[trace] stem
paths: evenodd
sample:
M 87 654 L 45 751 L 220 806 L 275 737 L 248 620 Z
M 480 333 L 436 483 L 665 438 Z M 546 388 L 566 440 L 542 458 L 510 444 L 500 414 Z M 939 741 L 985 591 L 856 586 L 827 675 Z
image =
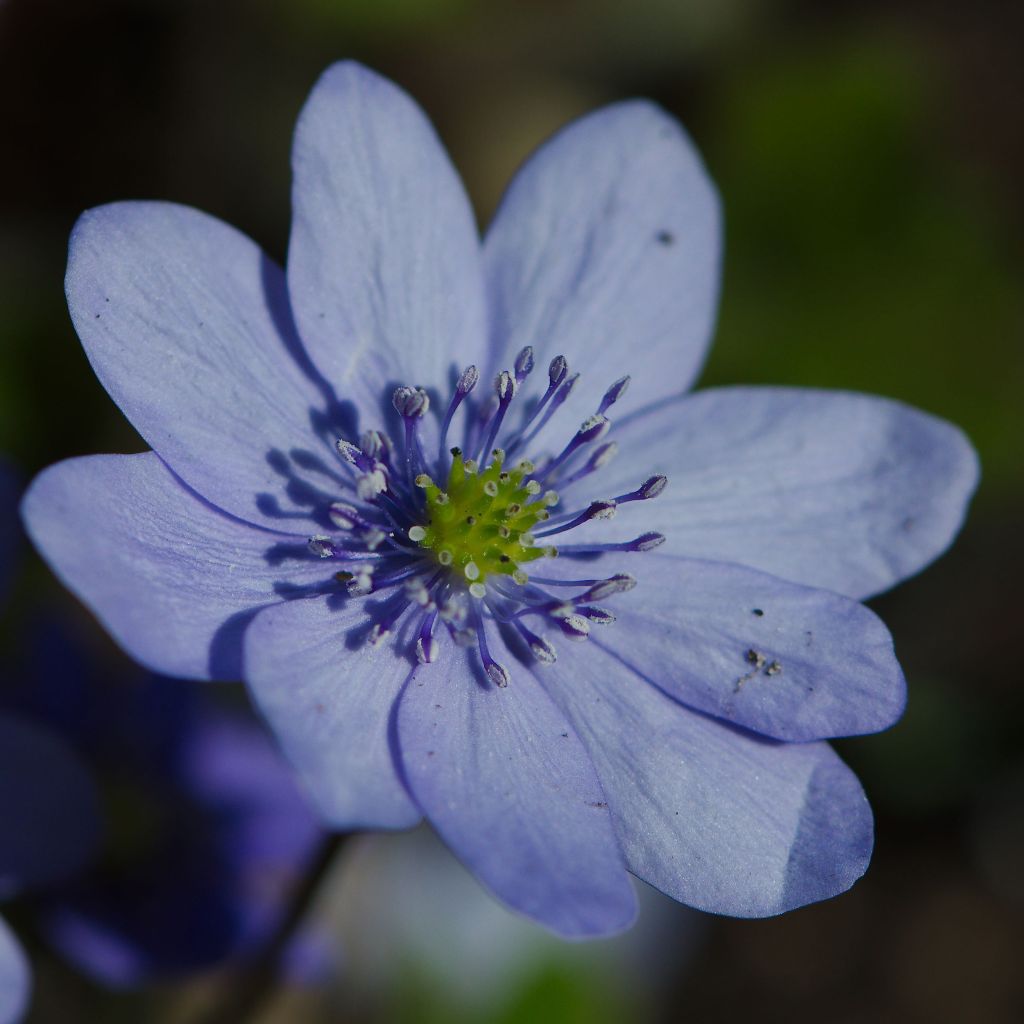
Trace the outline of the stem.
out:
M 303 878 L 298 881 L 285 912 L 277 926 L 228 979 L 220 996 L 208 1011 L 197 1016 L 194 1024 L 239 1024 L 255 1016 L 267 999 L 271 996 L 278 981 L 280 957 L 309 910 L 331 864 L 348 836 L 344 834 L 331 834 L 324 839 L 318 852 Z

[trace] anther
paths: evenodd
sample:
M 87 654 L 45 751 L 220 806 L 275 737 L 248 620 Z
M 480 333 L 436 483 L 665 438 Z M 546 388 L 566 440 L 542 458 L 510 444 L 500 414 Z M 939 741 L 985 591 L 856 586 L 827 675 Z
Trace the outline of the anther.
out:
M 555 648 L 550 642 L 536 634 L 518 620 L 517 618 L 514 623 L 519 633 L 527 643 L 535 658 L 544 664 L 553 664 L 557 659 L 557 654 Z
M 463 397 L 471 392 L 477 384 L 479 379 L 479 371 L 475 365 L 469 365 L 461 374 L 456 385 L 456 392 Z
M 549 367 L 549 380 L 551 385 L 557 387 L 564 381 L 568 371 L 568 365 L 567 361 L 563 355 L 558 355 L 551 360 Z
M 586 618 L 575 613 L 556 620 L 562 631 L 570 640 L 579 641 L 586 640 L 590 632 L 590 625 Z
M 427 392 L 419 387 L 399 386 L 393 393 L 392 402 L 395 409 L 404 419 L 415 418 L 422 418 L 429 409 L 430 401 Z
M 621 502 L 652 499 L 660 495 L 667 485 L 667 477 L 663 475 L 656 475 L 650 477 L 635 490 L 626 494 L 618 496 L 616 500 Z
M 624 395 L 630 382 L 630 378 L 628 375 L 621 378 L 611 385 L 605 393 L 598 409 L 598 413 L 602 414 Z
M 522 384 L 532 371 L 534 366 L 534 355 L 532 346 L 527 345 L 521 350 L 517 356 L 514 365 L 516 384 Z
M 664 543 L 666 539 L 664 535 L 660 533 L 652 531 L 641 535 L 628 544 L 627 550 L 638 552 L 649 551 L 659 546 Z
M 377 430 L 366 430 L 360 438 L 362 450 L 370 459 L 386 463 L 390 462 L 391 450 L 391 444 L 387 436 Z
M 598 601 L 614 594 L 632 590 L 637 584 L 636 578 L 629 574 L 617 574 L 593 585 L 583 594 L 578 596 L 577 601 Z
M 414 525 L 408 529 L 407 533 L 410 540 L 417 543 L 421 542 L 426 536 L 427 531 L 422 525 Z
M 333 502 L 328 509 L 328 516 L 333 524 L 340 529 L 351 530 L 368 525 L 355 507 L 343 502 Z
M 485 670 L 488 677 L 493 684 L 500 688 L 504 688 L 508 686 L 511 678 L 506 668 L 496 661 L 491 660 L 485 663 Z
M 330 558 L 335 555 L 336 549 L 331 538 L 323 535 L 317 535 L 309 538 L 308 542 L 308 546 L 311 552 L 321 558 Z

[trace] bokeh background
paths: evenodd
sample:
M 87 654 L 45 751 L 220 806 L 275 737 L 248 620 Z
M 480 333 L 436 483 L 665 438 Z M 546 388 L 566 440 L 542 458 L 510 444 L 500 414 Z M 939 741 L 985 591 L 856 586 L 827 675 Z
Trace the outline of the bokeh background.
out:
M 23 480 L 62 456 L 144 448 L 94 379 L 68 320 L 61 290 L 68 232 L 80 210 L 114 199 L 159 197 L 199 206 L 244 229 L 280 261 L 287 243 L 290 129 L 319 71 L 339 57 L 359 58 L 403 84 L 435 119 L 485 224 L 513 170 L 535 144 L 574 115 L 632 94 L 653 97 L 682 119 L 699 145 L 725 199 L 727 242 L 720 330 L 702 383 L 756 382 L 853 388 L 898 397 L 963 425 L 981 453 L 984 479 L 962 538 L 938 565 L 872 604 L 890 626 L 911 687 L 908 714 L 891 732 L 839 745 L 864 782 L 877 814 L 877 846 L 871 871 L 847 896 L 767 922 L 740 922 L 700 916 L 651 893 L 636 931 L 616 941 L 569 947 L 500 912 L 427 836 L 379 837 L 350 843 L 317 908 L 318 970 L 292 970 L 260 1021 L 558 1022 L 659 1021 L 1015 1022 L 1024 1019 L 1024 549 L 1024 288 L 1024 61 L 1024 7 L 1009 0 L 864 0 L 823 4 L 788 0 L 536 0 L 520 3 L 450 0 L 0 0 L 0 447 Z M 31 899 L 8 910 L 36 966 L 32 1022 L 189 1021 L 230 970 L 230 963 L 114 989 L 96 982 L 53 951 Z M 98 679 L 128 679 L 132 670 L 25 547 L 0 638 L 5 672 L 22 663 L 25 630 L 41 616 L 74 634 Z M 129 832 L 141 811 L 129 802 L 114 807 Z M 216 695 L 226 709 L 242 702 L 233 686 Z

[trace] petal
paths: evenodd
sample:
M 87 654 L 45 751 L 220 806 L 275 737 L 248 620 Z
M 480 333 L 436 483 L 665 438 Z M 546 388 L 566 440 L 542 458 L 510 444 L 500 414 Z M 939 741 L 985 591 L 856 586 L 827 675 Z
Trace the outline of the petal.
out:
M 628 419 L 613 432 L 621 447 L 618 457 L 598 476 L 579 485 L 612 496 L 632 489 L 654 472 L 669 476 L 668 488 L 656 499 L 623 507 L 615 520 L 586 526 L 581 532 L 600 539 L 624 539 L 651 530 L 663 532 L 668 539 L 658 552 L 743 564 L 793 581 L 863 599 L 888 588 L 923 568 L 945 550 L 958 530 L 978 478 L 977 458 L 961 431 L 944 421 L 891 400 L 858 394 L 782 388 L 729 388 L 704 391 Z
M 28 1005 L 32 982 L 28 962 L 24 952 L 5 921 L 0 918 L 0 1024 L 15 1024 L 22 1019 Z
M 54 884 L 80 868 L 94 852 L 100 831 L 100 810 L 93 782 L 73 750 L 55 734 L 28 719 L 7 713 L 0 715 L 0 819 L 4 824 L 3 840 L 0 844 L 0 898 L 8 898 L 26 888 Z
M 273 504 L 289 482 L 287 455 L 297 446 L 324 453 L 339 433 L 321 442 L 310 424 L 327 416 L 329 396 L 298 365 L 305 359 L 290 322 L 283 274 L 252 241 L 229 226 L 198 211 L 168 203 L 125 202 L 89 210 L 78 221 L 71 237 L 66 287 L 72 320 L 98 378 L 134 426 L 179 476 L 207 500 L 242 518 L 280 530 L 282 513 Z
M 302 538 L 261 530 L 229 517 L 203 501 L 176 478 L 153 452 L 127 456 L 92 456 L 64 461 L 38 475 L 25 497 L 21 510 L 30 536 L 54 572 L 97 616 L 114 638 L 129 654 L 154 671 L 185 678 L 237 678 L 241 675 L 240 637 L 256 608 L 279 601 L 299 585 L 316 585 L 329 575 L 319 560 L 311 557 Z
M 537 151 L 512 182 L 485 240 L 485 263 L 492 316 L 493 358 L 506 367 L 521 346 L 532 343 L 543 360 L 562 353 L 582 377 L 572 399 L 579 419 L 593 411 L 606 386 L 625 374 L 632 374 L 630 398 L 645 403 L 685 391 L 696 375 L 710 339 L 718 300 L 721 246 L 721 220 L 717 194 L 695 149 L 678 123 L 654 104 L 634 100 L 597 111 L 568 126 Z
M 795 585 L 741 566 L 650 554 L 635 557 L 627 566 L 638 580 L 638 588 L 614 602 L 615 625 L 592 634 L 591 641 L 673 697 L 694 708 L 765 735 L 793 742 L 881 731 L 896 722 L 905 707 L 906 687 L 887 628 L 868 608 L 832 592 Z
M 484 678 L 475 652 L 447 647 L 444 672 L 435 667 L 417 671 L 399 699 L 398 726 L 402 760 L 410 788 L 431 823 L 464 864 L 504 903 L 565 937 L 605 936 L 624 929 L 635 919 L 636 902 L 609 819 L 606 800 L 586 751 L 557 708 L 526 671 L 516 673 L 508 687 L 497 689 Z
M 328 826 L 340 830 L 412 827 L 421 815 L 407 793 L 393 758 L 391 720 L 393 704 L 412 667 L 389 643 L 373 647 L 363 643 L 367 618 L 366 601 L 354 598 L 335 608 L 330 600 L 310 599 L 279 605 L 259 613 L 248 632 L 245 651 L 246 677 L 253 699 L 274 732 Z
M 865 871 L 873 843 L 872 815 L 859 783 L 826 743 L 782 744 L 760 738 L 682 707 L 590 643 L 581 644 L 559 662 L 559 670 L 542 673 L 546 686 L 578 730 L 595 764 L 631 871 L 674 898 L 701 910 L 741 917 L 768 917 L 838 894 L 851 886 Z
M 390 416 L 390 397 L 396 383 L 438 387 L 447 383 L 451 369 L 481 361 L 486 334 L 481 261 L 473 216 L 462 185 L 430 124 L 416 103 L 394 84 L 353 62 L 330 66 L 316 84 L 298 120 L 293 147 L 293 223 L 288 256 L 288 283 L 300 332 L 316 363 L 344 397 L 358 404 L 371 428 L 380 425 L 382 407 Z

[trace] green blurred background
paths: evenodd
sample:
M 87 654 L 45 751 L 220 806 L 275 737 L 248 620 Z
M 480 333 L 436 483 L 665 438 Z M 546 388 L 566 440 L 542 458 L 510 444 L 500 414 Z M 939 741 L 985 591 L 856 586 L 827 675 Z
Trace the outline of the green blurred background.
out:
M 631 94 L 653 97 L 684 120 L 724 195 L 728 237 L 720 328 L 703 383 L 760 382 L 853 388 L 898 397 L 963 425 L 982 454 L 983 484 L 959 544 L 934 569 L 873 603 L 894 633 L 912 693 L 906 718 L 886 735 L 844 743 L 840 750 L 861 775 L 878 816 L 878 840 L 873 868 L 849 895 L 769 922 L 736 922 L 691 915 L 653 896 L 636 938 L 586 947 L 562 947 L 528 925 L 515 926 L 477 962 L 457 959 L 457 937 L 473 933 L 475 889 L 455 882 L 448 905 L 419 905 L 407 877 L 444 860 L 403 839 L 358 848 L 324 910 L 350 951 L 327 988 L 282 992 L 261 1020 L 272 1021 L 735 1021 L 1018 1021 L 1024 1019 L 1024 647 L 1022 643 L 1024 375 L 1024 114 L 1024 5 L 905 0 L 820 4 L 766 0 L 488 3 L 481 0 L 0 0 L 0 445 L 26 477 L 62 456 L 143 447 L 94 379 L 67 318 L 62 289 L 67 234 L 81 209 L 119 198 L 167 198 L 201 207 L 239 226 L 282 260 L 287 239 L 290 133 L 300 105 L 321 69 L 341 56 L 361 59 L 404 85 L 435 119 L 485 223 L 511 173 L 533 146 L 571 117 Z M 178 1020 L 217 978 L 142 994 L 101 994 L 53 963 L 42 965 L 33 1020 Z M 434 929 L 456 960 L 445 967 L 414 934 Z M 22 591 L 58 591 L 38 564 L 26 564 Z M 360 941 L 380 947 L 373 969 L 361 960 Z M 402 841 L 412 868 L 387 866 Z

